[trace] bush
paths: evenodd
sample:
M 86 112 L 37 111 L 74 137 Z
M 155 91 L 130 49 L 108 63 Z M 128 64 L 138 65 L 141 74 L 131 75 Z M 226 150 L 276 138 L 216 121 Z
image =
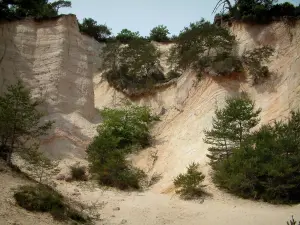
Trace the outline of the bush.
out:
M 185 27 L 180 33 L 175 45 L 171 49 L 168 60 L 171 64 L 173 70 L 178 71 L 192 69 L 199 74 L 212 71 L 218 75 L 222 75 L 228 72 L 236 71 L 236 70 L 240 71 L 240 62 L 237 60 L 232 60 L 233 58 L 232 54 L 235 46 L 235 37 L 226 29 L 215 25 L 203 20 L 195 23 L 191 23 L 189 27 Z M 232 62 L 225 65 L 227 66 L 231 64 L 232 66 L 222 71 L 223 66 L 219 66 L 220 62 L 228 60 Z
M 136 106 L 128 106 L 123 109 L 110 109 L 106 108 L 100 112 L 104 122 L 98 127 L 98 135 L 94 139 L 87 149 L 88 157 L 90 164 L 90 171 L 98 180 L 100 184 L 112 187 L 116 187 L 123 190 L 132 188 L 135 189 L 140 189 L 140 181 L 145 175 L 141 170 L 134 168 L 126 161 L 126 157 L 129 153 L 133 153 L 149 145 L 150 143 L 150 134 L 149 127 L 152 122 L 158 118 L 152 116 L 148 108 Z
M 80 213 L 76 210 L 68 206 L 64 201 L 63 196 L 58 193 L 50 188 L 42 185 L 38 185 L 36 186 L 22 186 L 14 193 L 14 197 L 18 205 L 23 208 L 29 211 L 40 212 L 48 212 L 52 215 L 54 219 L 59 220 L 67 220 L 69 219 L 77 222 L 84 223 L 89 222 L 89 218 L 86 216 Z
M 169 41 L 168 33 L 169 35 L 170 33 L 166 26 L 162 25 L 160 25 L 156 27 L 151 30 L 150 33 L 149 39 L 154 41 L 161 42 Z
M 85 166 L 81 166 L 77 164 L 74 165 L 70 167 L 72 179 L 78 181 L 86 181 L 87 179 L 86 168 Z
M 252 78 L 253 82 L 254 85 L 260 83 L 265 79 L 269 77 L 270 77 L 271 73 L 268 68 L 268 67 L 262 65 L 265 63 L 269 62 L 269 57 L 271 57 L 274 51 L 274 49 L 266 46 L 263 47 L 254 49 L 255 50 L 247 51 L 242 55 L 242 61 L 245 66 L 248 70 L 249 74 Z
M 261 199 L 268 202 L 275 203 L 300 203 L 300 192 L 299 188 L 300 178 L 299 168 L 300 162 L 300 144 L 299 140 L 300 132 L 300 112 L 292 112 L 290 117 L 287 122 L 280 121 L 275 123 L 273 126 L 269 125 L 265 125 L 255 132 L 246 140 L 245 140 L 240 148 L 236 149 L 228 160 L 220 161 L 215 168 L 214 179 L 218 186 L 222 187 L 232 193 L 245 198 Z
M 203 190 L 204 185 L 200 184 L 204 181 L 205 177 L 202 173 L 198 171 L 199 164 L 193 163 L 187 167 L 187 173 L 183 174 L 179 174 L 173 181 L 176 189 L 176 193 L 181 194 L 179 195 L 185 199 L 189 199 L 197 197 L 201 197 L 205 192 Z
M 118 43 L 113 43 L 108 45 L 104 50 L 104 62 L 103 67 L 105 71 L 104 76 L 110 84 L 117 89 L 126 93 L 130 95 L 133 95 L 141 90 L 146 91 L 153 88 L 155 84 L 160 83 L 166 82 L 166 78 L 165 78 L 159 61 L 160 53 L 156 47 L 152 44 L 144 40 L 137 39 L 131 41 L 126 45 L 121 45 Z
M 5 158 L 6 161 L 11 167 L 12 163 L 12 154 L 18 153 L 20 157 L 26 158 L 34 151 L 38 149 L 39 145 L 37 138 L 46 134 L 53 124 L 53 121 L 41 122 L 41 118 L 44 116 L 37 108 L 42 104 L 41 100 L 32 100 L 30 91 L 26 89 L 22 82 L 18 80 L 17 84 L 8 86 L 6 92 L 0 96 L 0 156 Z
M 229 7 L 229 12 L 223 15 L 217 14 L 215 18 L 215 22 L 219 23 L 221 17 L 225 22 L 228 18 L 232 18 L 235 20 L 239 20 L 248 23 L 263 24 L 267 24 L 274 21 L 281 19 L 284 17 L 295 17 L 299 15 L 298 11 L 298 7 L 296 7 L 292 4 L 288 2 L 283 3 L 279 4 L 274 4 L 278 1 L 272 0 L 268 1 L 252 0 L 239 0 L 233 7 Z
M 213 117 L 213 128 L 210 130 L 204 130 L 205 136 L 204 142 L 212 146 L 208 148 L 209 154 L 207 155 L 210 159 L 213 167 L 216 163 L 221 161 L 228 160 L 233 153 L 234 149 L 240 147 L 244 141 L 248 138 L 251 133 L 251 129 L 255 127 L 259 122 L 259 118 L 258 116 L 262 109 L 255 109 L 255 104 L 249 97 L 246 93 L 241 93 L 240 95 L 232 97 L 226 99 L 224 109 L 215 109 L 215 117 Z
M 18 19 L 26 17 L 43 18 L 49 18 L 54 17 L 59 15 L 59 9 L 65 7 L 71 7 L 71 1 L 59 0 L 55 1 L 43 0 L 37 0 L 15 1 L 9 1 L 5 0 L 7 1 L 1 1 L 0 4 L 0 19 L 14 19 L 18 18 Z
M 120 41 L 122 43 L 127 43 L 131 41 L 141 39 L 139 32 L 133 32 L 127 29 L 122 29 L 121 32 L 116 35 L 116 40 Z
M 108 25 L 98 25 L 96 21 L 90 18 L 84 18 L 82 24 L 79 23 L 79 28 L 81 33 L 82 32 L 92 37 L 96 40 L 100 42 L 102 41 L 106 41 L 110 36 L 112 33 L 111 34 L 111 29 L 106 26 Z

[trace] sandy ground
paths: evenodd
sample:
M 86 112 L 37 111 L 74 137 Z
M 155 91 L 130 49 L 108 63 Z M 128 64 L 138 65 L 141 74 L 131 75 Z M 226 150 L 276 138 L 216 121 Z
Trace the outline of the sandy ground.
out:
M 0 163 L 0 188 L 1 192 L 0 197 L 0 225 L 58 225 L 62 225 L 66 223 L 60 223 L 53 220 L 50 214 L 44 213 L 32 213 L 25 210 L 16 205 L 13 197 L 14 189 L 21 185 L 33 184 L 25 178 L 20 177 L 20 175 L 13 173 L 8 169 Z
M 248 225 L 262 225 L 266 224 L 279 225 L 283 225 L 293 215 L 297 218 L 299 218 L 300 205 L 290 206 L 276 206 L 264 203 L 240 199 L 225 193 L 221 192 L 211 185 L 207 185 L 207 191 L 211 193 L 212 197 L 207 197 L 203 200 L 193 201 L 185 201 L 172 194 L 162 194 L 149 190 L 145 192 L 134 192 L 130 193 L 113 190 L 101 189 L 93 182 L 76 182 L 68 183 L 64 181 L 56 181 L 58 191 L 62 192 L 64 195 L 88 205 L 94 205 L 99 207 L 94 209 L 100 213 L 100 220 L 96 221 L 96 225 L 115 225 L 119 224 L 140 225 L 163 225 L 167 224 L 182 225 L 189 224 L 193 225 L 206 224 L 230 224 L 237 225 L 241 224 Z M 13 173 L 7 171 L 0 173 L 0 188 L 3 192 L 0 196 L 0 225 L 58 225 L 63 223 L 54 222 L 49 214 L 28 212 L 17 206 L 13 199 L 13 189 L 20 185 L 30 184 L 31 182 Z M 79 195 L 73 195 L 79 191 Z
M 212 186 L 208 186 L 207 190 L 214 196 L 205 198 L 204 201 L 184 201 L 171 194 L 160 194 L 149 191 L 138 193 L 127 193 L 110 190 L 102 190 L 95 186 L 79 183 L 62 183 L 58 185 L 58 189 L 63 191 L 67 195 L 72 196 L 75 188 L 79 189 L 81 194 L 75 198 L 84 203 L 99 203 L 104 206 L 100 211 L 102 220 L 95 224 L 101 224 L 114 225 L 118 224 L 141 225 L 162 225 L 167 224 L 182 225 L 189 224 L 193 225 L 206 224 L 218 224 L 223 225 L 227 224 L 240 225 L 262 225 L 266 224 L 279 225 L 283 225 L 293 215 L 297 218 L 299 218 L 300 205 L 292 206 L 276 206 L 260 202 L 255 202 L 248 200 L 239 199 L 228 194 L 225 194 L 217 190 Z

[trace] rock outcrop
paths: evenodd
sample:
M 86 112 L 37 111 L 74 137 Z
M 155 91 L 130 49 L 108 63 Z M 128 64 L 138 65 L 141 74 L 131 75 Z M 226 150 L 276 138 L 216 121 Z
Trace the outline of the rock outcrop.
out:
M 89 123 L 95 116 L 93 81 L 93 73 L 97 64 L 98 56 L 101 46 L 100 44 L 91 38 L 81 34 L 79 31 L 76 16 L 70 15 L 49 20 L 39 21 L 35 21 L 31 19 L 9 22 L 2 22 L 0 25 L 0 93 L 4 91 L 7 85 L 12 84 L 18 79 L 21 79 L 32 92 L 33 96 L 44 100 L 43 109 L 48 118 L 55 120 L 54 128 L 50 135 L 44 139 L 44 146 L 49 152 L 56 153 L 53 155 L 61 156 L 61 153 L 71 154 L 76 149 L 81 152 L 91 136 L 94 134 L 93 125 Z

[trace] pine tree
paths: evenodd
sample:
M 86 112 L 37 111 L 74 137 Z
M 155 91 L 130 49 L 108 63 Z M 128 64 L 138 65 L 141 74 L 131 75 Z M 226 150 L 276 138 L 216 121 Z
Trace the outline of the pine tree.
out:
M 208 144 L 213 145 L 208 149 L 210 153 L 208 156 L 211 160 L 212 163 L 216 162 L 223 159 L 228 159 L 232 152 L 234 148 L 240 147 L 242 143 L 249 135 L 252 128 L 256 126 L 259 122 L 258 116 L 262 109 L 255 109 L 255 104 L 249 97 L 246 93 L 242 93 L 238 96 L 226 99 L 225 108 L 221 109 L 217 109 L 215 112 L 215 116 L 213 119 L 213 128 L 210 130 L 205 130 L 205 137 L 204 142 Z
M 0 96 L 0 154 L 7 162 L 10 166 L 12 163 L 12 154 L 17 151 L 21 157 L 38 148 L 37 138 L 42 135 L 45 135 L 50 128 L 53 122 L 49 121 L 41 124 L 40 120 L 44 115 L 38 111 L 37 108 L 41 102 L 32 100 L 30 95 L 30 91 L 25 88 L 23 84 L 19 81 L 16 85 L 12 85 L 7 88 L 7 92 L 2 96 Z

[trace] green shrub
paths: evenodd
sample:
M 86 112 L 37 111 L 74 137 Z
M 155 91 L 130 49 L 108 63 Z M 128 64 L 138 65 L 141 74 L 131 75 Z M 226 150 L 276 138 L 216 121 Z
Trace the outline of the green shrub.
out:
M 274 0 L 269 0 L 265 1 L 257 0 L 241 0 L 236 2 L 235 6 L 228 5 L 228 1 L 221 1 L 227 5 L 229 10 L 228 13 L 222 15 L 217 13 L 215 20 L 218 24 L 221 16 L 223 20 L 228 20 L 228 18 L 242 21 L 248 23 L 263 24 L 267 24 L 274 21 L 281 19 L 284 17 L 295 18 L 299 16 L 298 7 L 296 7 L 292 4 L 288 2 L 283 3 L 279 4 L 274 4 L 278 1 Z M 217 4 L 215 9 L 219 8 L 222 4 Z
M 6 161 L 11 167 L 12 163 L 12 155 L 16 153 L 20 156 L 25 159 L 34 151 L 39 148 L 39 144 L 37 138 L 46 134 L 51 127 L 53 123 L 52 121 L 47 121 L 41 122 L 41 118 L 44 116 L 38 109 L 42 102 L 39 100 L 34 100 L 31 98 L 31 94 L 29 90 L 25 88 L 24 84 L 20 80 L 14 85 L 7 86 L 7 91 L 2 95 L 0 97 L 0 156 L 5 158 Z
M 219 161 L 215 167 L 214 180 L 218 186 L 226 189 L 232 193 L 245 198 L 261 199 L 268 202 L 275 203 L 300 203 L 300 192 L 299 188 L 300 178 L 299 168 L 300 162 L 300 144 L 299 140 L 300 132 L 300 112 L 292 112 L 290 117 L 287 122 L 280 121 L 275 123 L 273 126 L 269 125 L 265 125 L 251 135 L 248 139 L 244 141 L 240 148 L 235 149 L 232 155 L 226 160 Z
M 145 175 L 142 171 L 132 167 L 126 159 L 126 157 L 129 153 L 133 153 L 147 146 L 149 146 L 151 137 L 150 136 L 149 126 L 157 117 L 152 116 L 148 108 L 147 107 L 131 106 L 133 105 L 120 109 L 110 109 L 106 108 L 100 112 L 104 122 L 98 127 L 98 134 L 94 139 L 87 149 L 88 157 L 90 164 L 90 171 L 98 180 L 100 184 L 112 187 L 116 187 L 123 190 L 132 188 L 136 189 L 140 189 L 140 181 Z
M 131 41 L 141 39 L 139 32 L 133 32 L 127 29 L 122 29 L 116 36 L 116 40 L 120 41 L 122 43 L 127 43 Z
M 215 110 L 215 117 L 213 117 L 213 128 L 210 130 L 204 130 L 205 136 L 204 142 L 211 145 L 208 149 L 209 153 L 207 156 L 209 157 L 213 166 L 217 162 L 229 159 L 235 149 L 241 146 L 244 141 L 248 138 L 251 133 L 251 129 L 255 127 L 259 122 L 258 116 L 262 109 L 255 109 L 255 104 L 249 97 L 246 93 L 241 93 L 240 95 L 232 97 L 226 99 L 224 108 Z
M 112 33 L 111 34 L 111 29 L 106 26 L 108 25 L 101 25 L 97 24 L 97 22 L 91 18 L 84 18 L 82 23 L 79 23 L 79 28 L 81 33 L 82 32 L 92 37 L 96 40 L 100 42 L 102 41 L 106 41 L 110 36 Z
M 253 82 L 253 84 L 257 84 L 262 82 L 266 78 L 270 77 L 271 73 L 268 68 L 262 64 L 269 62 L 269 57 L 271 57 L 274 51 L 274 49 L 266 46 L 263 47 L 257 48 L 253 50 L 247 51 L 242 55 L 242 61 L 248 70 L 250 75 L 251 75 Z
M 160 53 L 156 47 L 151 43 L 141 39 L 136 39 L 131 41 L 126 45 L 120 45 L 120 43 L 112 43 L 108 45 L 104 50 L 104 62 L 103 67 L 105 72 L 104 75 L 108 82 L 117 89 L 126 93 L 134 95 L 135 93 L 139 93 L 140 90 L 149 90 L 153 88 L 155 84 L 166 82 L 166 78 L 165 78 L 159 61 Z
M 204 193 L 203 188 L 206 186 L 201 184 L 204 181 L 205 177 L 202 173 L 198 171 L 199 164 L 193 163 L 187 167 L 187 172 L 184 174 L 180 174 L 173 180 L 176 189 L 176 193 L 181 194 L 179 195 L 185 199 L 189 199 L 197 197 L 201 197 Z
M 78 181 L 86 181 L 87 179 L 86 168 L 85 166 L 81 166 L 77 164 L 74 165 L 70 167 L 72 179 Z
M 191 23 L 189 27 L 185 27 L 180 33 L 175 45 L 171 49 L 168 60 L 174 70 L 179 71 L 191 69 L 200 74 L 204 72 L 212 71 L 218 75 L 222 75 L 228 72 L 236 71 L 236 70 L 240 71 L 241 64 L 238 59 L 234 59 L 233 52 L 235 45 L 235 37 L 226 29 L 215 25 L 203 20 L 195 23 Z M 223 61 L 227 61 L 227 64 L 220 65 Z M 227 66 L 226 71 L 221 67 Z M 228 68 L 229 64 L 231 68 Z
M 89 223 L 89 218 L 66 204 L 63 196 L 58 193 L 50 188 L 43 185 L 38 185 L 36 186 L 22 186 L 14 193 L 14 197 L 18 205 L 23 208 L 29 211 L 40 212 L 48 212 L 52 215 L 54 219 L 59 220 L 71 220 L 82 223 Z
M 0 19 L 14 19 L 18 18 L 18 19 L 26 17 L 43 18 L 49 18 L 54 17 L 59 15 L 59 9 L 65 7 L 71 7 L 71 1 L 59 0 L 55 1 L 43 0 L 27 0 L 25 1 L 1 1 L 0 4 Z
M 149 39 L 155 41 L 160 42 L 164 42 L 169 40 L 168 34 L 170 34 L 170 33 L 166 26 L 162 25 L 160 25 L 156 27 L 151 30 L 150 33 Z

